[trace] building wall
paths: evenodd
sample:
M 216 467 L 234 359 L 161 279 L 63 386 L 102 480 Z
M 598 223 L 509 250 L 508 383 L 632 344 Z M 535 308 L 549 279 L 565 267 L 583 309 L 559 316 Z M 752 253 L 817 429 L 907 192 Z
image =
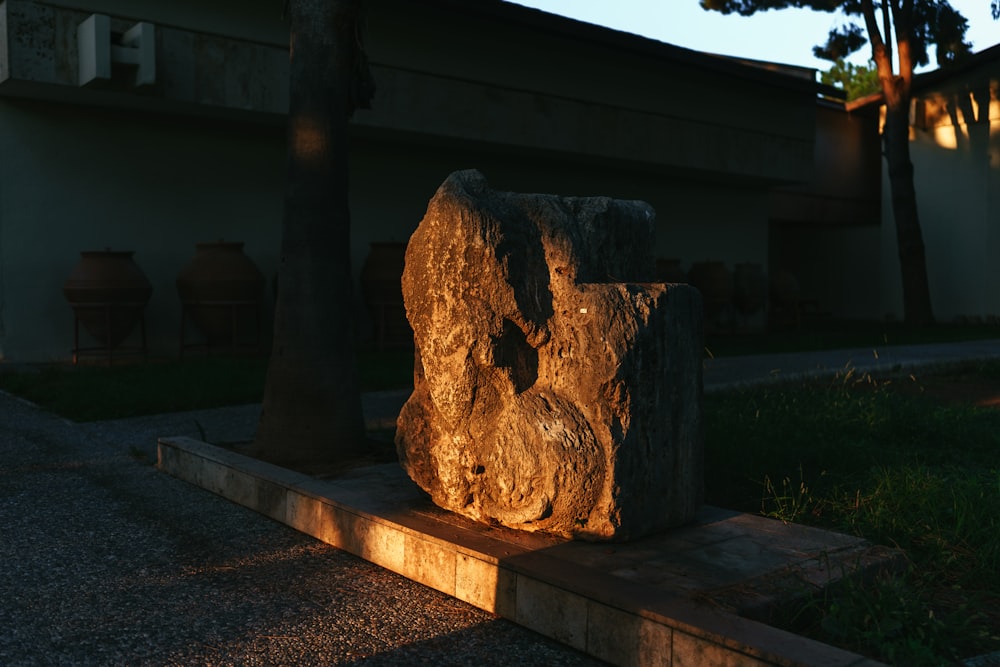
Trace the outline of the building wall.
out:
M 793 224 L 795 225 L 772 225 L 771 267 L 788 271 L 797 279 L 802 300 L 812 304 L 809 309 L 823 315 L 839 319 L 878 320 L 883 317 L 879 267 L 881 259 L 881 230 L 879 226 L 863 225 Z
M 238 240 L 270 281 L 275 272 L 280 236 L 285 158 L 282 96 L 287 93 L 286 49 L 277 5 L 261 0 L 247 5 L 225 1 L 133 4 L 122 0 L 5 0 L 0 9 L 0 355 L 17 362 L 68 358 L 72 342 L 72 314 L 61 287 L 84 249 L 131 250 L 155 288 L 147 312 L 148 337 L 153 355 L 175 355 L 179 344 L 180 307 L 174 280 L 200 241 Z M 536 14 L 500 15 L 446 11 L 395 0 L 374 1 L 369 27 L 370 54 L 378 86 L 373 110 L 358 113 L 352 124 L 352 269 L 357 277 L 373 241 L 406 241 L 440 182 L 453 170 L 477 167 L 497 189 L 647 200 L 658 212 L 657 255 L 689 263 L 706 259 L 767 264 L 768 185 L 800 178 L 812 169 L 813 94 L 799 84 L 784 86 L 781 78 L 720 69 L 712 58 L 684 51 L 664 54 L 621 34 L 611 46 L 587 31 L 567 33 L 556 18 L 535 22 Z M 116 27 L 152 20 L 157 34 L 157 85 L 134 90 L 124 78 L 86 89 L 76 85 L 75 25 L 90 12 L 109 12 Z M 356 309 L 345 316 L 367 341 L 372 332 L 355 283 Z M 265 333 L 270 331 L 270 300 L 266 300 Z
M 656 256 L 681 259 L 687 268 L 693 261 L 720 260 L 731 265 L 745 261 L 767 262 L 767 192 L 759 188 L 727 186 L 681 174 L 651 173 L 620 168 L 606 168 L 559 159 L 459 148 L 428 147 L 418 144 L 360 141 L 352 159 L 352 221 L 355 226 L 353 253 L 356 268 L 361 264 L 371 241 L 406 241 L 422 217 L 428 201 L 449 172 L 470 168 L 481 170 L 495 189 L 518 192 L 535 192 L 573 196 L 608 196 L 623 199 L 640 199 L 652 205 L 657 213 Z
M 247 9 L 225 0 L 201 3 L 196 11 L 190 3 L 131 2 L 123 14 L 102 14 L 123 4 L 109 0 L 68 3 L 3 0 L 0 4 L 0 94 L 95 106 L 140 109 L 189 115 L 237 117 L 270 116 L 276 121 L 287 109 L 288 89 L 287 29 L 277 12 L 264 16 L 262 0 L 249 3 Z M 152 59 L 147 75 L 140 82 L 135 68 L 114 60 L 115 49 L 120 47 L 121 35 L 141 22 L 151 27 L 139 40 L 140 46 L 148 49 Z M 81 79 L 81 63 L 97 52 L 110 49 L 111 71 L 86 81 Z M 88 48 L 78 28 L 95 13 L 108 18 L 109 33 L 91 41 L 102 48 Z M 281 37 L 277 43 L 257 41 L 245 35 Z M 170 21 L 188 21 L 178 25 Z
M 63 296 L 61 287 L 84 250 L 135 250 L 134 258 L 154 285 L 153 295 L 146 314 L 150 343 L 158 352 L 177 353 L 180 306 L 174 282 L 179 269 L 193 257 L 197 242 L 223 239 L 246 242 L 246 252 L 268 276 L 274 272 L 280 236 L 284 141 L 280 131 L 256 132 L 254 137 L 218 124 L 178 123 L 174 120 L 32 102 L 0 100 L 0 333 L 0 350 L 12 360 L 41 360 L 68 357 L 72 346 L 73 315 Z
M 926 252 L 928 277 L 935 316 L 939 321 L 1000 316 L 1000 267 L 996 261 L 1000 247 L 1000 210 L 997 203 L 1000 190 L 1000 104 L 998 100 L 998 78 L 991 74 L 988 62 L 986 68 L 956 78 L 918 96 L 914 106 L 914 118 L 910 143 L 918 205 Z M 903 318 L 902 291 L 889 186 L 883 194 L 884 223 L 883 227 L 882 288 L 887 317 Z
M 147 309 L 146 328 L 153 355 L 175 356 L 179 345 L 180 305 L 175 285 L 176 274 L 193 256 L 196 242 L 222 240 L 245 242 L 245 250 L 270 281 L 276 271 L 282 209 L 284 137 L 274 129 L 249 141 L 245 133 L 204 121 L 178 126 L 173 119 L 136 117 L 41 103 L 0 101 L 0 152 L 18 159 L 0 159 L 0 350 L 12 361 L 66 359 L 72 346 L 72 314 L 61 289 L 83 250 L 135 250 L 134 258 L 153 283 L 153 295 Z M 565 163 L 523 160 L 517 156 L 455 149 L 449 150 L 366 141 L 358 144 L 352 162 L 352 264 L 357 276 L 374 241 L 406 241 L 419 222 L 434 191 L 452 170 L 479 168 L 497 189 L 581 196 L 607 196 L 648 201 L 657 210 L 657 256 L 682 259 L 686 268 L 700 260 L 767 263 L 767 203 L 765 194 L 750 188 L 721 189 L 709 183 L 630 172 L 587 168 Z M 372 334 L 356 283 L 356 320 L 363 340 Z M 270 328 L 270 302 L 265 300 L 265 338 Z
M 820 313 L 840 319 L 880 319 L 883 315 L 879 265 L 881 257 L 881 142 L 878 130 L 878 116 L 872 109 L 848 110 L 843 105 L 823 102 L 818 109 L 814 175 L 808 183 L 774 190 L 771 199 L 771 271 L 788 271 L 797 279 L 803 300 Z
M 367 128 L 433 135 L 455 141 L 471 141 L 572 155 L 576 158 L 629 165 L 643 169 L 673 167 L 705 176 L 795 182 L 811 175 L 815 117 L 814 92 L 804 87 L 784 87 L 776 83 L 785 79 L 734 64 L 720 67 L 721 59 L 661 45 L 659 51 L 638 39 L 598 40 L 585 28 L 569 34 L 509 18 L 452 7 L 417 4 L 400 0 L 384 0 L 370 5 L 368 44 L 377 87 L 373 109 L 356 114 L 355 124 Z M 527 19 L 539 13 L 527 9 Z
M 445 0 L 417 4 L 400 0 L 370 2 L 367 29 L 368 54 L 378 89 L 374 108 L 357 112 L 353 123 L 376 133 L 394 132 L 454 141 L 571 154 L 587 159 L 701 171 L 703 175 L 796 182 L 813 169 L 814 92 L 807 82 L 496 1 L 471 4 Z M 279 119 L 287 108 L 287 40 L 273 42 L 284 27 L 277 12 L 268 20 L 255 2 L 245 16 L 239 5 L 223 0 L 206 1 L 196 12 L 186 3 L 142 2 L 110 16 L 112 32 L 124 31 L 141 19 L 151 25 L 156 64 L 155 81 L 137 87 L 121 67 L 111 78 L 80 86 L 81 43 L 77 28 L 91 13 L 120 8 L 114 0 L 77 1 L 72 3 L 5 0 L 0 4 L 0 94 L 194 115 L 258 116 L 262 121 Z M 247 35 L 270 38 L 259 42 Z
M 87 14 L 101 13 L 133 21 L 148 21 L 161 26 L 179 28 L 285 48 L 288 42 L 287 23 L 282 20 L 282 3 L 269 0 L 171 0 L 167 2 L 139 2 L 135 0 L 49 0 L 43 4 L 57 9 L 83 12 Z

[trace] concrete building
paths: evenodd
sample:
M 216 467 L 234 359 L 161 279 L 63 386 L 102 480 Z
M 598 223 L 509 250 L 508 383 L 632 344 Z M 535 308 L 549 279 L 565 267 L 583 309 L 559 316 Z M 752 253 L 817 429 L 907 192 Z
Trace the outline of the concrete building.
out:
M 815 168 L 818 86 L 810 79 L 702 54 L 494 0 L 370 0 L 366 35 L 377 90 L 373 109 L 357 113 L 352 124 L 352 265 L 357 275 L 372 242 L 406 241 L 439 183 L 453 170 L 477 167 L 499 189 L 648 200 L 659 212 L 657 254 L 690 263 L 704 259 L 769 264 L 773 187 L 810 182 Z M 288 34 L 274 0 L 173 2 L 108 0 L 3 0 L 0 4 L 0 357 L 14 361 L 67 359 L 72 345 L 73 316 L 61 288 L 83 250 L 130 250 L 154 287 L 145 318 L 151 355 L 177 355 L 181 309 L 174 280 L 200 241 L 244 241 L 246 252 L 269 279 L 275 272 L 282 214 Z M 366 340 L 372 333 L 359 298 L 355 317 Z

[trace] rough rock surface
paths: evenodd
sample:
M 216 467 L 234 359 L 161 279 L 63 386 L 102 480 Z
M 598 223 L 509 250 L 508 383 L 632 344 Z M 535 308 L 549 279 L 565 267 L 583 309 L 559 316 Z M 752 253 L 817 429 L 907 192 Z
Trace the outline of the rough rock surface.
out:
M 439 188 L 408 245 L 402 289 L 416 344 L 415 389 L 398 417 L 396 443 L 402 466 L 439 506 L 480 521 L 595 540 L 628 540 L 688 521 L 700 506 L 703 488 L 701 406 L 701 294 L 689 285 L 652 283 L 654 211 L 644 202 L 496 192 L 478 171 L 454 172 Z

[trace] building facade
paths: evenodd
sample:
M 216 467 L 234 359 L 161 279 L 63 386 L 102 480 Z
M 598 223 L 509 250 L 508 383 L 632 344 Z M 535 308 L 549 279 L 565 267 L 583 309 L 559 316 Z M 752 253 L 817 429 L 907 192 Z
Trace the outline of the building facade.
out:
M 373 106 L 352 118 L 352 263 L 357 276 L 373 242 L 406 242 L 438 185 L 455 169 L 477 168 L 499 189 L 646 200 L 658 211 L 657 255 L 691 263 L 703 260 L 768 264 L 772 187 L 809 182 L 815 169 L 816 85 L 808 80 L 592 26 L 496 0 L 468 3 L 455 0 L 371 0 L 364 33 L 377 89 Z M 281 227 L 288 81 L 288 29 L 274 0 L 176 2 L 105 0 L 5 0 L 0 3 L 0 356 L 13 362 L 68 359 L 72 345 L 73 316 L 61 288 L 83 250 L 130 250 L 154 287 L 145 320 L 151 354 L 177 354 L 181 309 L 174 280 L 200 241 L 239 241 L 269 281 L 275 274 Z M 373 332 L 356 285 L 359 305 L 344 321 L 368 341 Z M 265 331 L 271 303 L 265 298 Z
M 919 215 L 924 238 L 929 285 L 936 319 L 941 322 L 995 322 L 1000 315 L 1000 264 L 995 260 L 1000 254 L 1000 78 L 1000 45 L 980 52 L 961 65 L 924 74 L 915 78 L 910 143 Z M 882 273 L 882 298 L 887 318 L 902 318 L 902 293 L 889 186 L 883 190 Z

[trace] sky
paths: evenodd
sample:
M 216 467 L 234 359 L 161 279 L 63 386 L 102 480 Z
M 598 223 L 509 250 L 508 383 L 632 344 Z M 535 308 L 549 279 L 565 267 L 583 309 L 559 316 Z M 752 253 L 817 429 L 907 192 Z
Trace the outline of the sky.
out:
M 823 70 L 829 69 L 831 63 L 812 57 L 812 47 L 825 41 L 827 33 L 844 22 L 843 14 L 791 9 L 758 13 L 750 18 L 701 10 L 698 0 L 510 0 L 520 4 L 692 49 L 725 55 L 797 65 Z M 1000 44 L 1000 21 L 993 21 L 990 12 L 990 0 L 950 0 L 951 5 L 969 21 L 967 40 L 973 43 L 973 53 Z M 866 64 L 870 56 L 870 47 L 866 46 L 850 60 L 857 64 Z M 931 67 L 924 69 L 937 69 L 932 57 Z

